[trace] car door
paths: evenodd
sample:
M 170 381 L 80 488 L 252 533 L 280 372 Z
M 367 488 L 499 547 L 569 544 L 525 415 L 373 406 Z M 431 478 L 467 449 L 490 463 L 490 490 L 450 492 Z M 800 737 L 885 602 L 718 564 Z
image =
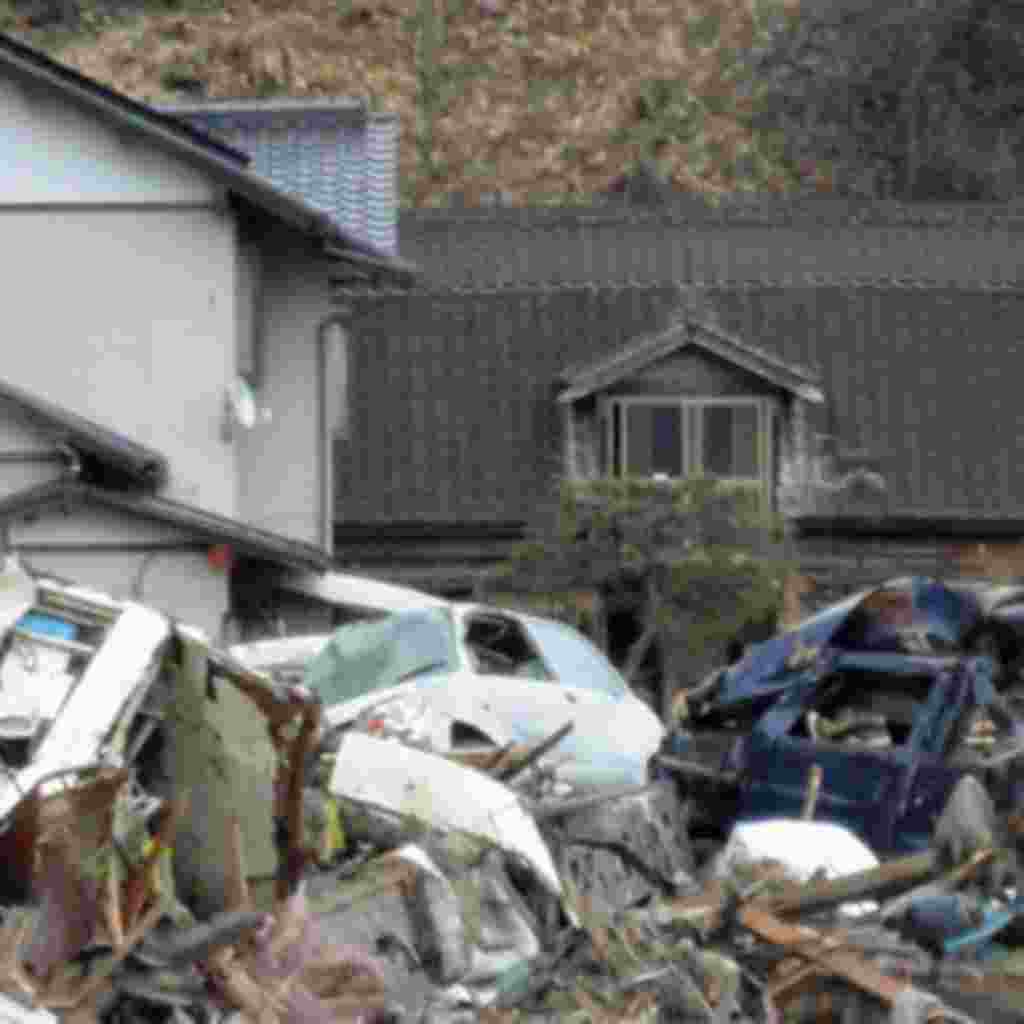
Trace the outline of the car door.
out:
M 842 743 L 824 742 L 790 735 L 803 710 L 802 701 L 787 699 L 783 704 L 764 715 L 744 743 L 741 769 L 744 781 L 740 807 L 741 818 L 800 817 L 813 765 L 821 769 L 822 777 L 814 814 L 815 820 L 830 821 L 850 829 L 878 851 L 891 849 L 894 842 L 894 812 L 906 790 L 911 760 L 903 748 L 870 749 Z
M 577 697 L 558 685 L 555 676 L 517 616 L 497 610 L 471 607 L 460 612 L 457 622 L 462 668 L 457 682 L 461 689 L 469 688 L 484 710 L 497 716 L 506 728 L 506 733 L 521 742 L 534 742 L 551 734 L 572 719 Z
M 1008 766 L 1013 760 L 1003 760 L 1001 754 L 1013 756 L 1024 738 L 1022 727 L 996 692 L 993 681 L 995 666 L 988 658 L 965 658 L 939 676 L 932 693 L 922 709 L 910 744 L 915 754 L 912 777 L 896 828 L 906 850 L 922 848 L 928 844 L 936 822 L 955 786 L 965 774 L 974 774 L 983 780 L 993 797 L 1010 795 L 1003 788 L 1011 778 L 1001 765 Z M 977 731 L 978 717 L 987 720 L 987 729 Z

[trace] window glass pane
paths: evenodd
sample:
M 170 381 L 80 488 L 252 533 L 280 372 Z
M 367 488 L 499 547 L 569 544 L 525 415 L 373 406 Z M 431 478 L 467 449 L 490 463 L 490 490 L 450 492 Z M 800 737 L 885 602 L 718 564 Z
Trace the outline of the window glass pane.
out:
M 625 680 L 602 653 L 585 637 L 573 628 L 552 620 L 531 618 L 526 625 L 529 633 L 558 679 L 566 684 L 589 689 L 616 697 L 624 696 L 628 691 Z
M 732 467 L 732 408 L 728 406 L 716 406 L 706 406 L 704 412 L 702 466 L 704 472 L 709 475 L 720 476 L 730 476 Z
M 705 473 L 715 476 L 754 478 L 758 477 L 758 411 L 755 405 L 711 405 L 704 408 L 702 465 Z
M 758 460 L 758 408 L 752 404 L 734 407 L 733 475 L 738 477 L 755 478 L 759 475 Z
M 681 419 L 682 408 L 676 406 L 630 404 L 627 408 L 627 444 L 626 473 L 638 476 L 650 476 L 656 474 L 682 476 Z
M 665 406 L 655 406 L 652 410 L 652 454 L 653 472 L 678 477 L 682 475 L 681 418 L 682 411 L 679 407 Z
M 627 449 L 624 470 L 627 474 L 639 476 L 649 476 L 652 471 L 652 435 L 651 408 L 647 406 L 630 405 L 625 408 Z

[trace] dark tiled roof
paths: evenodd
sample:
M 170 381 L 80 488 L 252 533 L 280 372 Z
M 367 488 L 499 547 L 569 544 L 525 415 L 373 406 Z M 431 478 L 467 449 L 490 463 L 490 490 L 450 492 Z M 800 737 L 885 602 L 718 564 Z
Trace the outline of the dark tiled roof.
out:
M 823 401 L 819 375 L 802 366 L 786 362 L 774 353 L 722 330 L 712 309 L 692 309 L 685 304 L 673 313 L 670 325 L 662 331 L 630 340 L 619 349 L 582 365 L 568 368 L 562 376 L 567 388 L 559 395 L 560 402 L 573 402 L 599 391 L 604 390 L 688 346 L 694 345 L 750 372 L 777 387 L 817 404 Z
M 459 204 L 405 209 L 401 221 L 410 230 L 438 225 L 491 224 L 506 230 L 545 231 L 556 225 L 643 222 L 664 225 L 729 224 L 790 225 L 834 227 L 862 224 L 885 226 L 1024 225 L 1024 204 L 1012 202 L 904 202 L 896 200 L 838 197 L 818 194 L 783 195 L 768 193 L 737 193 L 712 203 L 699 194 L 677 192 L 667 203 L 652 206 L 629 204 L 610 197 L 587 203 L 516 206 L 497 203 L 472 207 Z
M 392 270 L 400 281 L 409 281 L 415 276 L 413 267 L 340 227 L 330 216 L 314 206 L 278 188 L 265 178 L 247 169 L 247 157 L 237 150 L 186 124 L 177 118 L 135 101 L 49 58 L 44 54 L 0 33 L 0 68 L 23 79 L 44 84 L 59 91 L 66 99 L 117 125 L 145 136 L 149 142 L 174 156 L 200 168 L 232 192 L 328 247 L 343 251 L 349 259 L 357 260 L 364 255 Z
M 634 337 L 663 330 L 680 297 L 677 287 L 665 287 L 529 289 L 388 296 L 363 308 L 356 332 L 353 375 L 361 384 L 354 402 L 351 450 L 339 448 L 337 520 L 341 523 L 505 523 L 526 520 L 562 469 L 556 387 L 566 366 L 612 354 Z M 709 292 L 724 329 L 787 364 L 819 367 L 827 405 L 815 428 L 836 436 L 844 448 L 866 451 L 887 479 L 888 512 L 1024 515 L 1024 475 L 1016 473 L 1016 451 L 1024 447 L 1024 406 L 1019 393 L 1020 366 L 1024 365 L 1024 294 L 1015 290 L 928 289 L 887 286 L 798 288 L 755 286 Z
M 1024 206 L 1009 204 L 906 204 L 806 197 L 796 199 L 757 196 L 737 197 L 712 209 L 699 197 L 681 197 L 667 207 L 652 209 L 607 203 L 583 207 L 536 207 L 446 208 L 403 211 L 399 217 L 402 253 L 424 268 L 425 277 L 438 286 L 477 288 L 535 283 L 596 286 L 679 281 L 732 284 L 771 281 L 793 285 L 914 280 L 945 286 L 976 286 L 983 283 L 1015 281 L 1019 278 L 1018 237 L 1024 229 Z
M 166 481 L 168 462 L 160 452 L 137 443 L 121 434 L 4 381 L 0 381 L 0 399 L 14 403 L 26 416 L 58 444 L 65 446 L 73 452 L 80 462 L 80 471 L 84 479 L 118 485 L 157 489 Z
M 198 544 L 229 544 L 240 556 L 273 562 L 290 568 L 324 570 L 329 566 L 329 558 L 324 550 L 316 546 L 295 541 L 201 509 L 154 495 L 123 492 L 73 481 L 56 480 L 19 492 L 0 500 L 0 522 L 54 508 L 69 512 L 80 506 L 101 507 L 177 527 L 193 535 Z
M 1024 403 L 1020 400 L 1019 375 L 1024 362 L 1024 340 L 1020 333 L 1024 304 L 1022 291 L 929 290 L 916 288 L 814 288 L 792 289 L 764 287 L 711 293 L 724 325 L 744 337 L 754 337 L 786 359 L 821 366 L 829 419 L 824 425 L 844 446 L 869 453 L 887 482 L 886 514 L 1019 515 L 1024 511 L 1024 477 L 1016 471 L 1016 452 L 1024 443 Z
M 391 294 L 362 308 L 354 330 L 351 377 L 359 383 L 352 407 L 352 444 L 337 447 L 337 521 L 370 523 L 515 522 L 526 518 L 542 494 L 546 494 L 562 468 L 557 382 L 565 367 L 616 348 L 638 333 L 659 330 L 679 300 L 679 288 L 519 290 L 465 294 Z

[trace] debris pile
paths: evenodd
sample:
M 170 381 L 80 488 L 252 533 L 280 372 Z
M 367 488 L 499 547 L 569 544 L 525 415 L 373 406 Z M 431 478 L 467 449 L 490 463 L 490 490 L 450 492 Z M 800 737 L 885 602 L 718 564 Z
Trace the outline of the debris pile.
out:
M 457 685 L 486 682 L 485 656 L 529 662 L 529 683 L 571 707 L 542 644 L 526 649 L 498 613 L 418 616 L 421 647 L 376 662 L 369 644 L 359 656 L 389 684 L 385 711 L 355 681 L 338 706 L 324 707 L 313 684 L 325 666 L 309 644 L 306 670 L 264 674 L 151 609 L 27 574 L 10 561 L 0 577 L 0 852 L 7 864 L 0 903 L 0 1014 L 12 1020 L 268 1024 L 498 1021 L 882 1021 L 894 1024 L 1018 1020 L 1024 1015 L 1024 900 L 1019 891 L 1024 808 L 1017 798 L 1016 718 L 998 699 L 1006 680 L 986 659 L 899 653 L 912 663 L 871 663 L 889 731 L 907 707 L 899 681 L 925 688 L 905 731 L 888 744 L 855 743 L 833 731 L 769 729 L 777 759 L 752 779 L 749 756 L 726 749 L 726 764 L 696 758 L 697 740 L 747 742 L 765 720 L 798 722 L 809 708 L 831 720 L 835 709 L 815 695 L 853 692 L 845 671 L 864 684 L 863 664 L 802 652 L 757 687 L 746 735 L 709 708 L 665 737 L 650 780 L 610 780 L 587 764 L 600 756 L 592 713 L 580 716 L 587 743 L 573 743 L 576 721 L 495 742 L 483 732 L 482 702 L 455 700 Z M 415 661 L 441 636 L 457 661 L 460 621 L 479 648 L 473 673 L 419 671 Z M 813 750 L 812 769 L 794 785 L 785 776 L 789 741 Z M 872 798 L 889 832 L 871 825 L 844 786 Z M 731 809 L 719 836 L 708 830 L 709 806 Z M 961 760 L 965 738 L 991 735 L 997 743 L 970 744 L 970 771 Z M 363 639 L 394 635 L 392 624 L 359 631 Z M 609 740 L 606 756 L 614 762 L 629 746 Z M 429 686 L 405 686 L 408 664 Z M 760 785 L 762 814 L 744 810 Z M 913 802 L 939 808 L 929 821 Z M 336 713 L 358 691 L 359 708 Z

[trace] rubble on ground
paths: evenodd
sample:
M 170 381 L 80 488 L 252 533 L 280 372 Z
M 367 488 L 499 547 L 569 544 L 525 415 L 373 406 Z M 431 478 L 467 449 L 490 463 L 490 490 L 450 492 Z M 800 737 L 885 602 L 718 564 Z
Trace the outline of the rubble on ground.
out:
M 724 774 L 665 752 L 655 780 L 611 785 L 557 771 L 574 733 L 572 720 L 538 740 L 452 748 L 397 716 L 362 715 L 338 729 L 323 726 L 321 705 L 309 688 L 255 671 L 152 609 L 28 574 L 9 561 L 0 575 L 0 853 L 8 865 L 0 895 L 0 1016 L 29 1023 L 291 1024 L 504 1021 L 883 1022 L 894 1024 L 1019 1020 L 1024 1016 L 1024 904 L 1019 881 L 1024 807 L 1014 802 L 1017 757 L 1000 761 L 1000 787 L 975 772 L 951 772 L 933 828 L 913 851 L 881 850 L 835 819 L 828 773 L 811 773 L 795 793 L 799 813 L 742 820 L 709 851 L 692 841 L 701 805 Z M 941 668 L 942 695 L 988 696 L 981 668 L 961 676 Z M 940 718 L 958 723 L 963 702 Z

